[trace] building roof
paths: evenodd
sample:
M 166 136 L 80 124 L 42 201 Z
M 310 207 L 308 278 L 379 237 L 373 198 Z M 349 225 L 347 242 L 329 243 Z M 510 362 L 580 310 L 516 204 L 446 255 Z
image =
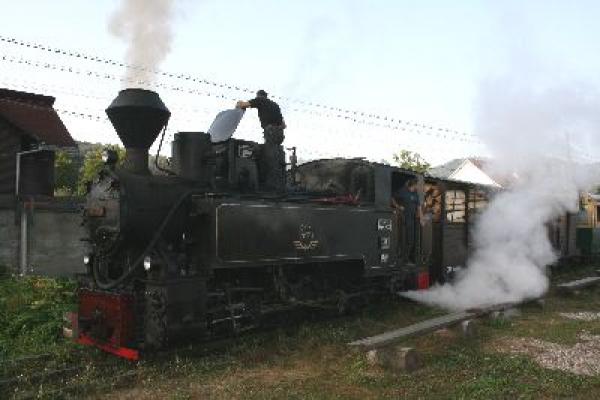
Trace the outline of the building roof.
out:
M 444 179 L 449 179 L 453 173 L 461 167 L 468 159 L 464 158 L 460 159 L 454 159 L 444 164 L 431 168 L 427 171 L 429 175 L 437 178 Z
M 53 106 L 55 99 L 54 97 L 15 91 L 0 88 L 0 116 L 11 124 L 19 129 L 26 134 L 32 136 L 37 140 L 46 144 L 62 147 L 75 147 L 76 144 L 57 113 Z
M 495 186 L 503 186 L 497 179 L 497 177 L 490 175 L 484 168 L 486 160 L 479 158 L 462 158 L 458 159 L 454 159 L 446 163 L 428 170 L 428 174 L 436 178 L 450 180 L 455 180 Z

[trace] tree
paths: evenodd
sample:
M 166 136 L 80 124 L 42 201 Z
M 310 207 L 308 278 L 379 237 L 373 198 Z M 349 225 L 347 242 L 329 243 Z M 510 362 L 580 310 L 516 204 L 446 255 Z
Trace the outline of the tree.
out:
M 85 195 L 87 190 L 87 184 L 93 181 L 103 167 L 104 163 L 102 159 L 102 153 L 104 149 L 111 149 L 117 152 L 120 166 L 124 160 L 125 156 L 125 149 L 117 145 L 108 146 L 96 144 L 85 153 L 83 164 L 80 175 L 77 190 L 78 195 Z
M 78 184 L 79 174 L 79 163 L 67 152 L 59 149 L 55 154 L 55 193 L 60 196 L 61 195 L 71 196 L 76 192 Z
M 169 175 L 169 171 L 173 169 L 167 157 L 160 155 L 158 157 L 158 169 L 156 166 L 156 155 L 150 155 L 148 165 L 150 172 L 154 175 Z
M 398 153 L 393 155 L 394 162 L 398 163 L 398 166 L 404 169 L 411 170 L 420 173 L 426 172 L 431 166 L 419 153 L 406 150 L 402 150 Z

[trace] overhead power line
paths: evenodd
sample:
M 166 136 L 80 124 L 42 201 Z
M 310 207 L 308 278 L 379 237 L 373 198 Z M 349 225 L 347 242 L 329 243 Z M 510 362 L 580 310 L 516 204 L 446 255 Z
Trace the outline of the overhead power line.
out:
M 440 129 L 436 133 L 426 129 L 424 124 L 416 124 L 397 125 L 390 122 L 374 121 L 364 118 L 357 118 L 347 115 L 330 113 L 307 109 L 295 108 L 289 110 L 293 112 L 299 112 L 310 115 L 325 118 L 338 118 L 352 123 L 389 129 L 412 134 L 422 134 L 448 140 L 479 144 L 466 138 L 458 138 L 449 134 L 452 130 Z M 80 69 L 70 66 L 51 63 L 4 55 L 0 60 L 40 68 L 77 74 L 83 76 L 137 84 L 150 84 L 150 82 L 127 79 L 112 74 Z M 188 89 L 178 86 L 156 83 L 154 85 L 165 89 L 195 95 L 201 95 L 235 102 L 235 98 L 207 91 Z M 100 122 L 107 122 L 106 117 L 93 114 L 58 108 L 56 110 L 58 114 Z M 89 95 L 71 90 L 68 94 L 98 100 L 104 100 L 109 98 Z M 577 148 L 576 153 L 578 157 L 592 161 L 597 161 L 598 159 L 582 150 Z M 190 112 L 199 112 L 199 110 L 191 108 Z M 207 113 L 211 112 L 206 109 L 200 112 Z M 189 118 L 181 121 L 192 122 Z
M 100 115 L 87 113 L 69 109 L 48 107 L 29 103 L 25 103 L 21 101 L 10 99 L 0 98 L 0 103 L 10 103 L 19 105 L 21 107 L 25 107 L 40 110 L 46 112 L 55 111 L 59 114 L 80 119 L 84 119 L 90 121 L 98 123 L 109 124 L 110 122 L 105 115 Z M 315 158 L 331 157 L 335 153 L 307 148 L 301 150 L 303 155 Z M 575 149 L 571 153 L 571 155 L 588 162 L 600 162 L 600 159 L 596 158 L 589 154 L 584 152 L 579 149 Z M 173 136 L 174 132 L 169 132 L 169 137 Z
M 93 61 L 104 65 L 136 70 L 145 72 L 149 72 L 158 76 L 182 80 L 199 84 L 208 85 L 221 89 L 233 90 L 245 93 L 254 93 L 254 91 L 246 87 L 234 84 L 218 82 L 198 77 L 183 73 L 175 73 L 149 68 L 145 66 L 135 65 L 125 63 L 112 59 L 93 55 L 82 52 L 58 48 L 39 43 L 20 40 L 16 38 L 0 35 L 0 41 L 5 43 L 47 52 L 58 55 L 62 55 L 75 58 L 86 61 Z M 476 138 L 477 136 L 473 134 L 448 128 L 438 127 L 428 124 L 393 117 L 376 113 L 372 113 L 332 106 L 320 103 L 298 99 L 280 95 L 270 95 L 274 98 L 289 103 L 298 103 L 306 106 L 343 114 L 347 114 L 351 116 L 349 119 L 371 119 L 383 122 L 383 126 L 401 124 L 410 125 L 421 129 L 442 132 L 446 134 L 458 135 L 468 138 Z
M 423 131 L 410 126 L 406 127 L 401 127 L 390 124 L 386 124 L 365 120 L 358 120 L 343 116 L 324 113 L 313 110 L 304 110 L 295 108 L 290 111 L 300 112 L 319 117 L 328 118 L 333 117 L 346 119 L 350 122 L 400 131 L 410 134 L 425 134 L 431 136 L 431 132 Z M 102 74 L 91 71 L 82 71 L 74 69 L 70 67 L 15 58 L 16 57 L 3 56 L 2 58 L 10 61 L 14 61 L 36 67 L 41 66 L 56 70 L 89 75 L 89 73 L 97 77 L 108 78 L 120 81 L 124 79 L 108 74 Z M 86 92 L 82 92 L 63 87 L 53 86 L 42 84 L 42 86 L 54 90 L 59 90 L 66 94 L 100 101 L 104 101 L 108 104 L 111 99 L 111 95 L 104 96 L 96 95 L 92 95 Z M 106 116 L 64 109 L 60 108 L 56 108 L 57 112 L 62 115 L 100 122 L 107 122 Z M 573 147 L 574 153 L 577 157 L 591 161 L 598 161 L 598 158 L 586 152 L 580 148 Z M 186 106 L 179 106 L 182 108 L 187 108 L 188 112 L 196 113 L 211 114 L 211 110 L 207 108 L 200 109 L 190 108 Z M 15 85 L 30 90 L 36 90 L 36 84 L 12 83 Z M 454 138 L 448 138 L 445 134 L 435 135 L 437 138 L 458 140 L 468 142 L 467 140 L 462 140 Z M 177 116 L 178 122 L 195 122 L 190 118 L 184 118 Z M 162 85 L 170 90 L 180 90 L 177 86 Z M 209 93 L 212 97 L 216 98 L 219 96 Z M 4 80 L 4 83 L 11 83 Z M 174 134 L 170 132 L 170 137 Z
M 2 61 L 43 69 L 75 74 L 85 77 L 90 77 L 121 82 L 125 82 L 136 85 L 152 85 L 156 87 L 188 94 L 205 96 L 234 102 L 236 99 L 228 96 L 207 91 L 203 91 L 195 89 L 188 89 L 181 86 L 170 85 L 162 83 L 153 83 L 146 81 L 129 79 L 121 77 L 108 73 L 101 73 L 96 71 L 79 69 L 71 66 L 41 61 L 26 59 L 22 57 L 17 57 L 6 55 L 2 55 L 0 59 Z M 450 130 L 439 129 L 438 131 L 428 130 L 425 125 L 419 124 L 409 124 L 399 125 L 394 123 L 390 120 L 386 121 L 384 120 L 376 121 L 349 115 L 338 114 L 295 107 L 289 111 L 304 113 L 310 115 L 333 119 L 334 118 L 340 119 L 348 122 L 394 130 L 401 132 L 418 133 L 442 139 L 468 143 L 478 144 L 475 137 L 471 139 L 464 137 L 458 137 L 451 135 Z

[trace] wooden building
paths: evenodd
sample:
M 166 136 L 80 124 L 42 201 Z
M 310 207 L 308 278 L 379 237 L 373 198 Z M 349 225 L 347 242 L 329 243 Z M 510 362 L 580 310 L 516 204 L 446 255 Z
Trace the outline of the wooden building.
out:
M 77 147 L 73 139 L 53 107 L 55 101 L 53 97 L 0 88 L 0 200 L 15 199 L 17 174 L 21 174 L 20 181 L 24 182 L 21 187 L 26 192 L 40 190 L 49 196 L 53 187 L 53 165 L 54 155 L 52 150 L 58 147 Z M 17 158 L 21 159 L 21 169 L 17 172 Z

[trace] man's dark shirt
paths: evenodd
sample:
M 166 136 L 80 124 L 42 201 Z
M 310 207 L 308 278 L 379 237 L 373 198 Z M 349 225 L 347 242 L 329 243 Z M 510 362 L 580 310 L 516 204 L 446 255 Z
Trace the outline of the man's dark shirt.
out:
M 277 103 L 265 97 L 257 97 L 249 101 L 251 108 L 256 108 L 258 112 L 258 116 L 263 129 L 270 125 L 274 125 L 279 126 L 283 125 L 283 119 L 280 108 Z
M 416 214 L 419 203 L 418 193 L 409 191 L 406 187 L 403 187 L 394 194 L 394 197 L 397 202 L 404 207 L 404 213 L 406 217 L 413 217 L 413 219 Z

